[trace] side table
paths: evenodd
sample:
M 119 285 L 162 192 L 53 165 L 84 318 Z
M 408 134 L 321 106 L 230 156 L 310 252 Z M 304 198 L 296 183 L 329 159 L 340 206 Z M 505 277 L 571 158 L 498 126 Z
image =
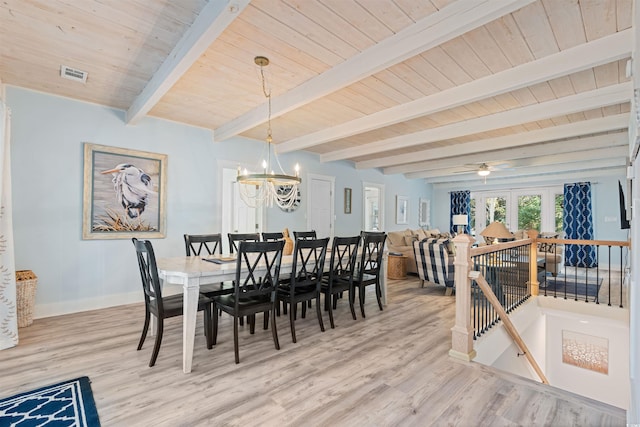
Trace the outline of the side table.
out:
M 388 262 L 387 277 L 390 279 L 402 279 L 406 278 L 407 274 L 406 261 L 407 257 L 403 255 L 398 255 L 388 254 Z

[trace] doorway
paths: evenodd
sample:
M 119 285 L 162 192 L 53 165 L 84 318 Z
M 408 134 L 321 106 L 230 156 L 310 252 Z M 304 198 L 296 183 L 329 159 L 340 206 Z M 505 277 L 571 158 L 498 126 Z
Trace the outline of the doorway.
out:
M 364 231 L 384 231 L 384 185 L 382 184 L 363 182 L 363 221 Z
M 315 230 L 318 238 L 332 238 L 334 233 L 334 196 L 335 178 L 330 176 L 307 174 L 307 226 L 308 230 Z

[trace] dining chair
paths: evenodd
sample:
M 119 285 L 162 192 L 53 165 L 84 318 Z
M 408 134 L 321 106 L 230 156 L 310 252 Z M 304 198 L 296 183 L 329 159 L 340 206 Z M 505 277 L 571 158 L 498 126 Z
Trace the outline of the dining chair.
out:
M 272 318 L 271 327 L 273 340 L 276 350 L 280 349 L 275 318 L 277 291 L 284 241 L 264 242 L 241 241 L 238 245 L 238 256 L 236 266 L 236 275 L 233 294 L 214 296 L 214 307 L 232 316 L 234 320 L 234 341 L 235 363 L 239 363 L 238 325 L 240 317 L 247 316 L 255 322 L 255 314 L 263 312 L 267 316 L 271 313 Z M 217 344 L 218 316 L 213 316 L 213 322 L 212 343 Z
M 262 235 L 262 240 L 265 241 L 269 241 L 280 240 L 284 239 L 284 234 L 281 232 L 263 232 Z
M 194 256 L 207 255 L 222 254 L 222 236 L 219 234 L 208 234 L 202 235 L 184 234 L 186 256 Z
M 186 256 L 222 255 L 222 236 L 219 234 L 196 235 L 184 234 Z M 224 282 L 202 285 L 200 287 L 200 293 L 205 295 L 210 298 L 216 295 L 221 295 L 233 292 L 233 282 Z
M 312 231 L 294 231 L 293 233 L 294 237 L 294 241 L 296 241 L 299 239 L 317 239 L 316 231 L 314 230 L 310 230 Z
M 141 350 L 149 328 L 150 318 L 152 314 L 156 317 L 156 333 L 155 342 L 149 366 L 154 366 L 157 358 L 163 337 L 164 319 L 183 315 L 183 294 L 179 294 L 163 297 L 161 285 L 158 274 L 156 261 L 152 245 L 148 239 L 143 241 L 133 238 L 132 240 L 135 248 L 143 287 L 145 304 L 145 319 L 142 334 L 137 349 Z M 212 300 L 200 293 L 198 301 L 198 311 L 204 311 L 204 327 L 208 350 L 212 348 L 211 311 Z
M 364 308 L 366 287 L 371 285 L 375 286 L 377 300 L 380 310 L 383 310 L 381 299 L 382 294 L 381 285 L 381 270 L 383 255 L 385 241 L 387 237 L 385 233 L 362 233 L 363 239 L 362 249 L 358 268 L 354 280 L 354 288 L 358 288 L 358 293 L 361 312 L 363 318 L 366 318 Z
M 354 321 L 356 317 L 354 306 L 355 295 L 354 280 L 360 236 L 355 236 L 351 237 L 335 237 L 333 238 L 329 271 L 324 274 L 320 292 L 324 294 L 325 308 L 329 313 L 331 328 L 335 328 L 334 322 L 333 311 L 336 308 L 338 296 L 344 292 L 348 292 L 350 310 Z
M 315 300 L 317 316 L 321 331 L 325 331 L 320 306 L 320 292 L 327 247 L 330 238 L 322 239 L 296 240 L 293 256 L 291 276 L 288 281 L 279 285 L 277 294 L 278 300 L 289 305 L 289 315 L 292 340 L 296 344 L 295 320 L 297 303 L 302 302 L 304 307 L 304 302 Z
M 228 233 L 229 247 L 230 253 L 233 254 L 238 251 L 238 243 L 242 241 L 260 242 L 260 235 L 257 233 Z

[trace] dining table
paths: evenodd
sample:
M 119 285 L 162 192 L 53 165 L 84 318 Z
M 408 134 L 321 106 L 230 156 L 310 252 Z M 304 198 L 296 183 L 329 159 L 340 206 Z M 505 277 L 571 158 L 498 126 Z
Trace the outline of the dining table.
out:
M 216 283 L 235 280 L 237 265 L 236 261 L 226 262 L 230 255 L 215 255 L 204 258 L 200 256 L 185 256 L 157 258 L 158 275 L 164 284 L 182 285 L 184 297 L 183 310 L 183 373 L 191 373 L 195 337 L 196 319 L 199 295 L 199 289 L 201 285 Z M 380 277 L 382 292 L 382 301 L 385 306 L 387 297 L 386 274 L 386 250 L 381 267 Z M 286 275 L 291 273 L 293 261 L 293 255 L 283 255 L 281 260 L 280 275 Z M 329 269 L 330 259 L 330 250 L 328 248 L 325 268 Z M 226 261 L 217 263 L 211 262 L 211 259 L 221 259 Z M 255 272 L 259 273 L 265 269 L 258 266 Z

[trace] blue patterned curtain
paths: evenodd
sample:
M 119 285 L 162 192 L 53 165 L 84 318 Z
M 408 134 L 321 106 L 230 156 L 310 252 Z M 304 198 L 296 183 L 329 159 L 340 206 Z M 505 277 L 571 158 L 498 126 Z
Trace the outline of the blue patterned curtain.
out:
M 453 215 L 457 215 L 462 214 L 467 215 L 470 220 L 470 190 L 464 190 L 462 191 L 455 191 L 450 193 L 450 233 L 454 234 L 458 231 L 453 224 Z M 465 227 L 465 233 L 470 235 L 470 228 L 468 223 Z
M 588 181 L 583 183 L 564 184 L 564 191 L 563 228 L 567 239 L 581 239 L 590 240 L 594 239 L 592 212 L 592 206 L 591 185 Z M 594 246 L 582 245 L 566 245 L 565 252 L 565 265 L 569 266 L 586 267 L 590 268 L 597 266 L 597 254 Z

